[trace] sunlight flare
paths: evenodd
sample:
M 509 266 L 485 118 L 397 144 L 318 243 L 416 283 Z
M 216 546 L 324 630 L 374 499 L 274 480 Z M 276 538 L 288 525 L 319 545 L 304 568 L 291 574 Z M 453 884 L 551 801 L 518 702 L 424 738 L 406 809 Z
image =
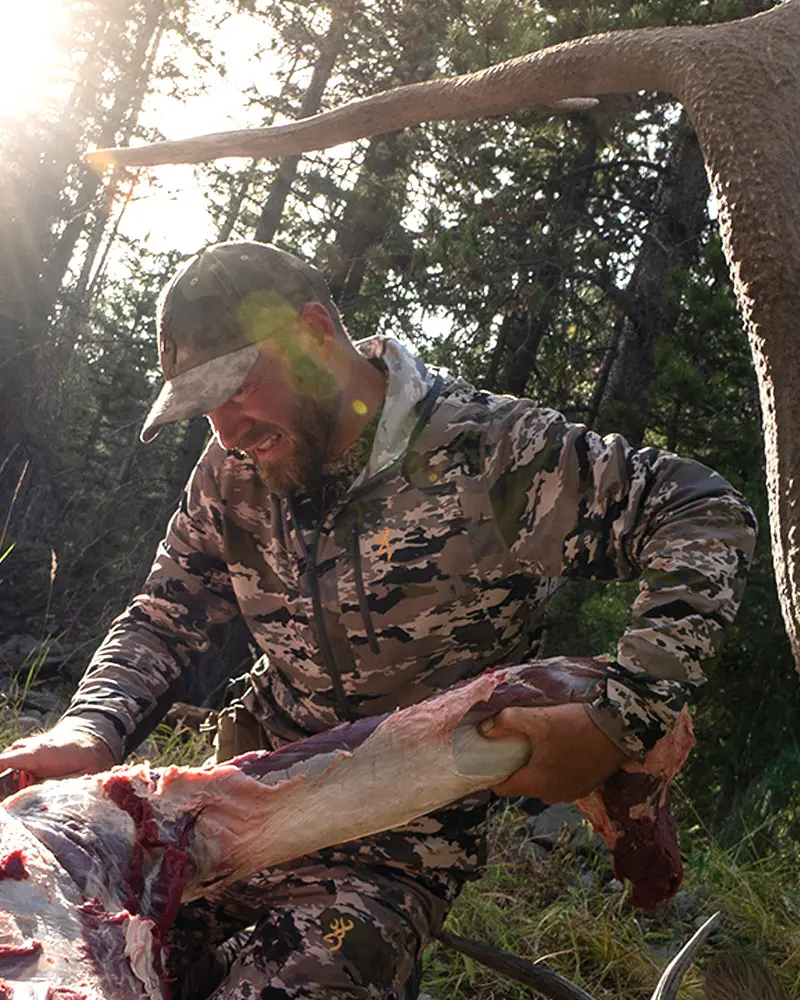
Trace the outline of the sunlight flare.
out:
M 59 65 L 68 55 L 59 50 L 59 36 L 67 18 L 64 0 L 32 0 L 32 2 L 10 6 L 3 10 L 0 38 L 0 117 L 22 117 L 43 102 L 54 81 Z

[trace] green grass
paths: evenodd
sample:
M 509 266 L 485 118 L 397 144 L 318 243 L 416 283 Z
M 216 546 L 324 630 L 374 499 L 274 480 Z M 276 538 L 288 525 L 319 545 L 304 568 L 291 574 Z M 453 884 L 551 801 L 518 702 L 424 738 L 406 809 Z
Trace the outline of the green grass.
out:
M 155 766 L 164 766 L 170 764 L 181 766 L 200 766 L 211 756 L 213 749 L 210 734 L 197 731 L 185 726 L 173 727 L 165 723 L 160 723 L 150 735 L 147 748 L 147 757 Z M 132 762 L 145 759 L 142 754 L 134 754 L 128 759 Z
M 209 758 L 213 750 L 210 734 L 198 732 L 188 727 L 182 726 L 174 727 L 163 723 L 158 725 L 141 749 L 147 752 L 129 755 L 128 762 L 138 762 L 148 759 L 156 766 L 164 766 L 171 764 L 182 766 L 200 766 Z M 0 704 L 0 750 L 23 735 L 18 721 L 23 713 L 21 709 L 23 692 L 26 688 L 27 672 L 21 673 L 15 680 L 9 697 Z
M 646 915 L 630 907 L 627 891 L 609 878 L 600 854 L 588 859 L 577 858 L 560 845 L 543 862 L 535 859 L 524 825 L 524 817 L 509 807 L 495 818 L 489 865 L 483 877 L 465 888 L 449 915 L 446 930 L 492 944 L 533 961 L 539 961 L 573 981 L 598 1000 L 643 1000 L 650 997 L 662 969 L 702 918 L 720 909 L 724 921 L 689 973 L 680 994 L 684 1000 L 702 997 L 702 970 L 715 950 L 730 948 L 759 955 L 795 995 L 800 988 L 800 895 L 797 889 L 797 867 L 793 854 L 739 862 L 733 849 L 723 850 L 709 839 L 702 843 L 695 829 L 693 848 L 686 859 L 686 875 L 680 899 Z M 438 1000 L 521 1000 L 531 993 L 438 943 L 427 950 L 423 990 Z

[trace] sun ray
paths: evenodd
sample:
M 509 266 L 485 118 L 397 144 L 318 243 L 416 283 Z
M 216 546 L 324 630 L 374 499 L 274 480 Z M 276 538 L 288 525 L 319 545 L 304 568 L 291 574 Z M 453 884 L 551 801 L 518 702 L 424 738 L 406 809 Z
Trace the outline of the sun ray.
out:
M 65 0 L 29 0 L 27 2 L 10 5 L 2 12 L 2 30 L 0 34 L 0 118 L 14 117 L 22 119 L 45 101 L 68 55 L 59 49 L 62 31 L 68 19 Z

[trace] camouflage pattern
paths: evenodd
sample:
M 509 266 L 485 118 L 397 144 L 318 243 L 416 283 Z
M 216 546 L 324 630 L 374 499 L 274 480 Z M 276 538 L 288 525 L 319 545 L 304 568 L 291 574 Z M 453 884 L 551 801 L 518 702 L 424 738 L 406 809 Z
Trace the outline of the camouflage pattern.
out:
M 755 523 L 747 503 L 723 478 L 701 465 L 652 448 L 635 451 L 618 435 L 602 437 L 529 400 L 489 394 L 448 375 L 427 370 L 392 339 L 374 338 L 358 345 L 364 356 L 381 360 L 389 375 L 388 393 L 367 464 L 350 484 L 333 474 L 318 496 L 270 494 L 251 460 L 212 442 L 200 459 L 142 592 L 116 622 L 95 656 L 67 712 L 106 741 L 118 759 L 141 740 L 166 709 L 194 653 L 208 649 L 209 629 L 242 614 L 263 654 L 251 671 L 243 705 L 263 724 L 267 744 L 273 747 L 350 720 L 414 703 L 492 665 L 530 660 L 547 601 L 564 576 L 606 580 L 641 578 L 640 590 L 603 694 L 587 709 L 600 727 L 630 755 L 641 757 L 671 725 L 690 688 L 703 682 L 703 663 L 714 655 L 738 605 L 754 543 Z
M 213 991 L 214 1000 L 249 1000 L 256 997 L 284 1000 L 338 997 L 342 1000 L 377 1000 L 417 996 L 415 969 L 432 931 L 440 927 L 449 906 L 465 879 L 475 876 L 484 858 L 487 797 L 480 796 L 420 819 L 407 826 L 351 844 L 322 851 L 255 876 L 230 888 L 219 902 L 198 901 L 181 907 L 172 936 L 169 976 L 174 979 L 173 1000 L 199 1000 Z

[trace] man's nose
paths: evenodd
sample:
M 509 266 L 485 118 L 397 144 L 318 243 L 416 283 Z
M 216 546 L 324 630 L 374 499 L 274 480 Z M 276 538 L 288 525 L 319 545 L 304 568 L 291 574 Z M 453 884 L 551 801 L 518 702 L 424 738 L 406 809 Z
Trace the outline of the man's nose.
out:
M 250 422 L 242 417 L 233 406 L 227 403 L 209 413 L 208 417 L 223 447 L 228 450 L 236 449 L 244 439 L 250 428 Z

